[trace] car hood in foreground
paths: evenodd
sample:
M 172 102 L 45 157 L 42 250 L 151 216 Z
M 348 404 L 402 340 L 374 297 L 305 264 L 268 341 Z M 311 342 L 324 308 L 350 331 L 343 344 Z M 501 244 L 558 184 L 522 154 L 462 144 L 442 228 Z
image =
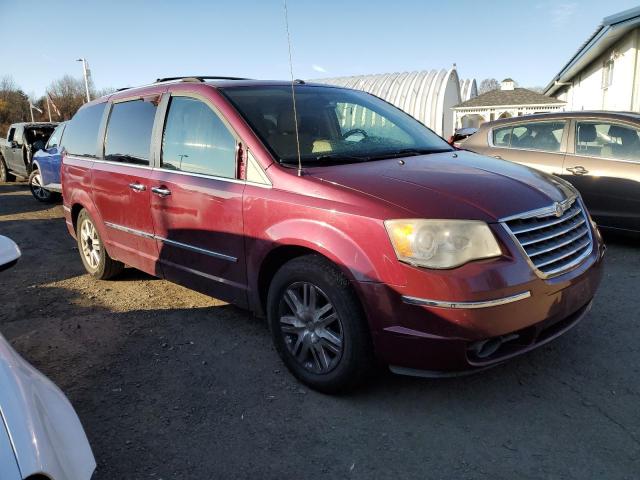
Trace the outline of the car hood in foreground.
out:
M 8 434 L 8 438 L 0 439 L 0 445 L 7 443 L 11 444 L 22 478 L 26 478 L 35 474 L 44 474 L 57 480 L 89 480 L 95 468 L 95 461 L 83 429 L 75 412 L 64 394 L 50 381 L 19 356 L 11 347 L 1 334 L 0 336 L 0 422 L 4 423 L 0 429 L 0 435 Z
M 309 174 L 321 180 L 372 196 L 406 210 L 408 214 L 428 218 L 472 219 L 494 222 L 502 218 L 547 206 L 563 200 L 572 195 L 570 188 L 562 180 L 542 172 L 514 163 L 482 156 L 470 152 L 458 151 L 395 159 L 313 168 L 306 170 Z

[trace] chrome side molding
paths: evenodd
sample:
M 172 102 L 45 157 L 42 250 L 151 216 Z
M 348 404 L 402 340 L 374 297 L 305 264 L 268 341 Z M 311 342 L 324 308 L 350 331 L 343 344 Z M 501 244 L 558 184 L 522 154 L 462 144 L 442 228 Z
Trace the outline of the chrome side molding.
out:
M 163 242 L 176 247 L 191 251 L 234 263 L 238 260 L 236 257 L 205 249 L 199 247 L 168 239 L 158 236 L 152 233 L 138 230 L 116 224 L 109 222 L 105 222 L 105 225 L 110 228 L 149 239 L 152 239 Z
M 425 306 L 441 308 L 458 309 L 474 309 L 494 307 L 518 301 L 531 297 L 531 291 L 527 291 L 518 294 L 502 298 L 484 301 L 459 302 L 451 301 L 434 300 L 408 296 L 401 296 L 404 303 L 412 305 Z

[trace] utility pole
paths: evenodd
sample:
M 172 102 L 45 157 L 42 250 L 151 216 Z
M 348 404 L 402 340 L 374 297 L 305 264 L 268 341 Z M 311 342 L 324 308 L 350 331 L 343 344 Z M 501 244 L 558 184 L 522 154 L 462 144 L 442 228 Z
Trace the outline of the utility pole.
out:
M 83 66 L 83 74 L 85 85 L 86 92 L 87 102 L 91 101 L 90 97 L 89 84 L 89 77 L 90 73 L 88 67 L 88 63 L 85 58 L 80 58 L 75 61 L 77 61 L 82 62 Z

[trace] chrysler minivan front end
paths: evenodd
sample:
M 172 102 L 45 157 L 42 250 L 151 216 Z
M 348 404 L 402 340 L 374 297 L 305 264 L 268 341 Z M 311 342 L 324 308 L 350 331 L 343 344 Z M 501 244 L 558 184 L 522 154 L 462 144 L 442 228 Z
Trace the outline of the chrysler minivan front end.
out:
M 601 278 L 603 248 L 600 236 L 575 189 L 561 179 L 519 165 L 455 149 L 415 119 L 390 104 L 364 92 L 312 84 L 189 77 L 122 91 L 84 106 L 67 126 L 62 171 L 66 221 L 88 273 L 103 280 L 121 273 L 125 264 L 266 315 L 276 349 L 289 370 L 302 382 L 324 392 L 342 391 L 365 379 L 378 359 L 400 374 L 446 375 L 489 367 L 541 345 L 572 327 L 588 310 Z

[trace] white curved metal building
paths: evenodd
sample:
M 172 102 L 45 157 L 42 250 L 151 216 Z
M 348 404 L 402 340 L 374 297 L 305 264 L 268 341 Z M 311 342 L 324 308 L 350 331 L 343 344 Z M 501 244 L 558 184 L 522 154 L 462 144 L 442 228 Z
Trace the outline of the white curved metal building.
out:
M 315 81 L 322 83 L 341 86 L 365 91 L 384 99 L 416 118 L 440 135 L 446 138 L 453 133 L 454 125 L 454 116 L 452 107 L 463 101 L 461 94 L 461 84 L 455 67 L 448 70 L 438 70 L 380 74 L 322 79 Z M 476 81 L 468 81 L 470 93 Z
M 461 101 L 464 102 L 478 96 L 478 92 L 477 83 L 475 79 L 466 79 L 461 81 L 460 85 L 461 95 Z

